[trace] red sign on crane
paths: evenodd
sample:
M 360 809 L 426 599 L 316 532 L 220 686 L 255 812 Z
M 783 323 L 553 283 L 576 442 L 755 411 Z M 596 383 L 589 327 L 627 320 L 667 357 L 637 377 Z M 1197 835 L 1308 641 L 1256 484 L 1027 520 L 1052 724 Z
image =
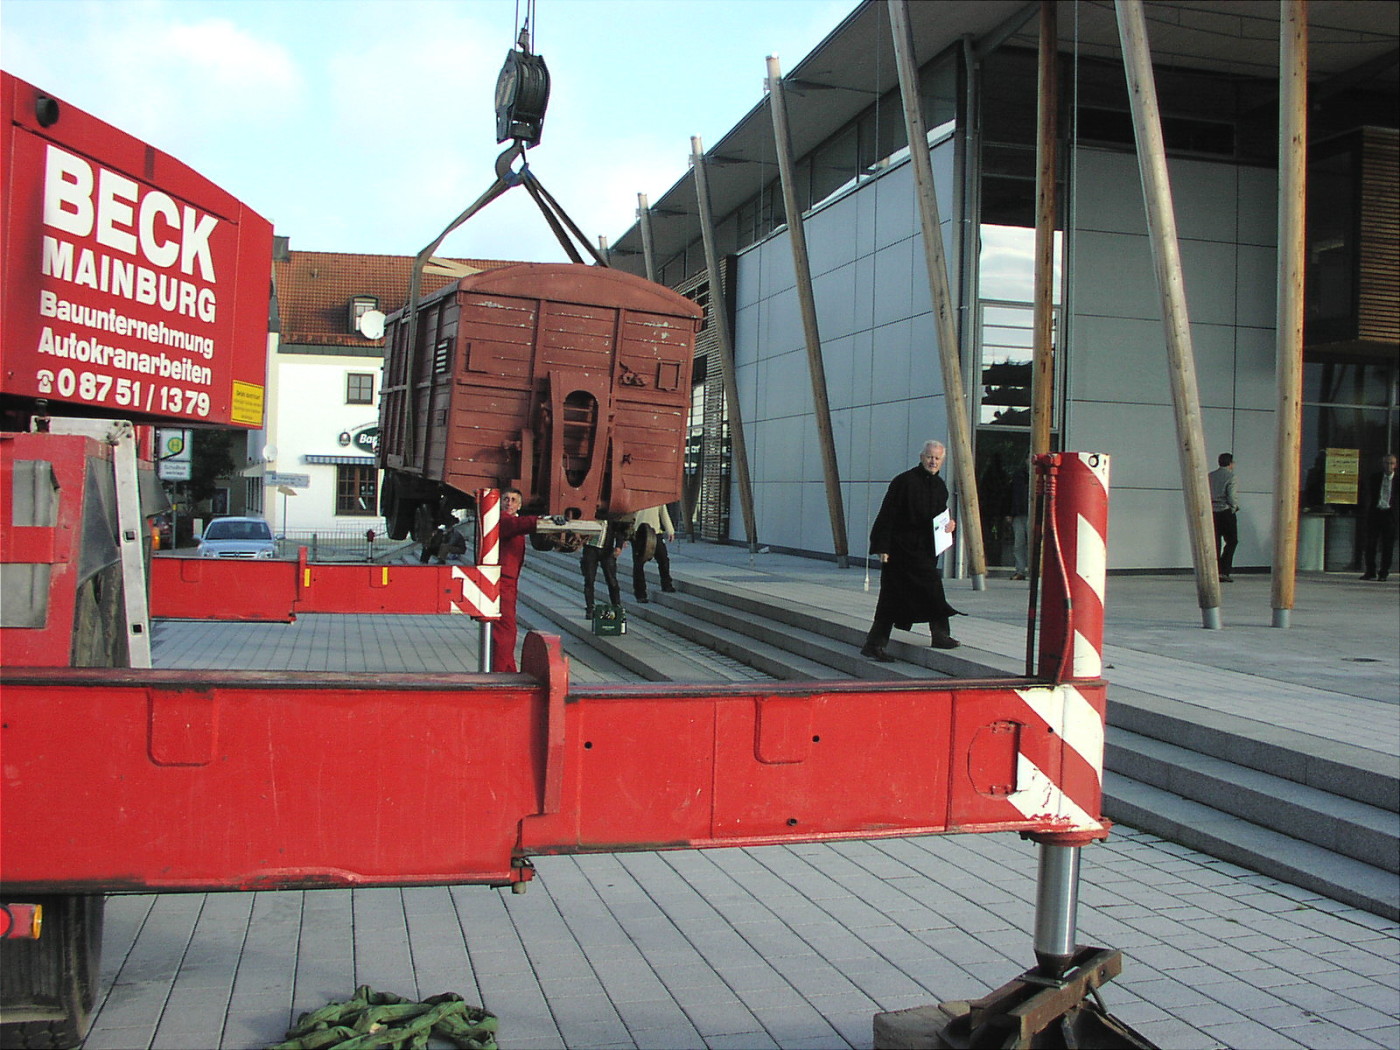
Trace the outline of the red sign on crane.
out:
M 5 223 L 0 224 L 0 293 L 3 297 L 3 326 L 0 330 L 0 379 L 5 394 L 80 407 L 80 414 L 112 415 L 140 422 L 163 420 L 254 428 L 262 425 L 272 238 L 271 223 L 176 159 L 8 74 L 0 73 L 0 108 L 4 119 L 1 161 Z

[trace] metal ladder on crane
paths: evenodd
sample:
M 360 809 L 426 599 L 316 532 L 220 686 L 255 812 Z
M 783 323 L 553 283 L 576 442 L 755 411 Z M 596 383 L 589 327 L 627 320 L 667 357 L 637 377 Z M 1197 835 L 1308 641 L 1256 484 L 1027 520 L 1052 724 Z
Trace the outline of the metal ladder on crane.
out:
M 137 445 L 134 425 L 128 420 L 96 419 L 36 416 L 31 425 L 33 431 L 62 435 L 88 437 L 111 446 L 116 498 L 117 539 L 122 581 L 128 666 L 135 668 L 148 668 L 152 666 L 149 607 L 139 484 Z

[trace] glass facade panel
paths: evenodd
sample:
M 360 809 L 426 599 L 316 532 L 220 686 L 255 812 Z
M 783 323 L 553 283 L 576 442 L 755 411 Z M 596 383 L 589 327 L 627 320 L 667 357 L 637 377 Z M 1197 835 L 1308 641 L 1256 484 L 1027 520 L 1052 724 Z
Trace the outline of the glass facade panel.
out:
M 1306 343 L 1311 344 L 1355 338 L 1357 323 L 1357 278 L 1356 157 L 1351 151 L 1310 162 L 1307 173 L 1307 263 L 1305 287 Z
M 1307 363 L 1304 367 L 1304 399 L 1301 442 L 1302 504 L 1308 508 L 1329 508 L 1349 514 L 1355 507 L 1327 500 L 1324 488 L 1327 449 L 1354 451 L 1361 476 L 1376 470 L 1382 456 L 1400 449 L 1400 405 L 1397 401 L 1397 367 L 1393 365 L 1329 364 Z
M 1347 363 L 1308 363 L 1304 369 L 1303 401 L 1315 403 L 1386 407 L 1391 401 L 1390 390 L 1394 368 L 1377 364 Z

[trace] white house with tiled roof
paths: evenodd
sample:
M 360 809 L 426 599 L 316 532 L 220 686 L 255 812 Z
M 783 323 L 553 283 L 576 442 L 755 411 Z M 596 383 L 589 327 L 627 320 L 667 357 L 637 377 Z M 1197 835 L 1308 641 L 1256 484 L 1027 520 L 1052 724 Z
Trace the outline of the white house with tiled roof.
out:
M 307 541 L 308 533 L 358 535 L 369 529 L 384 532 L 378 505 L 379 478 L 374 456 L 378 433 L 378 402 L 384 347 L 382 316 L 400 309 L 406 300 L 413 257 L 291 250 L 287 237 L 278 237 L 275 244 L 273 330 L 269 351 L 264 429 L 260 439 L 250 435 L 245 482 L 247 510 L 265 515 L 276 533 Z M 504 261 L 451 259 L 456 275 L 507 265 Z M 423 295 L 455 279 L 451 274 L 424 272 Z

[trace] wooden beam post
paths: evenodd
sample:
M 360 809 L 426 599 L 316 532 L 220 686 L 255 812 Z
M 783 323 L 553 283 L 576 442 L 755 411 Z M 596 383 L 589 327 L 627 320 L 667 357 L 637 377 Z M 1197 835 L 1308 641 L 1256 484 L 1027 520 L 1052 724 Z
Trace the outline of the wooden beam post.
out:
M 643 193 L 637 193 L 638 205 L 637 214 L 643 246 L 646 279 L 654 282 L 657 280 L 656 273 L 650 210 L 648 196 Z
M 1141 0 L 1115 0 L 1155 271 L 1161 299 L 1186 516 L 1203 624 L 1208 629 L 1220 628 L 1220 586 L 1202 421 L 1182 268 L 1158 105 Z
M 888 0 L 892 37 L 921 223 L 924 253 L 937 334 L 956 493 L 961 503 L 958 532 L 965 546 L 973 590 L 986 588 L 986 563 L 969 418 L 963 382 L 943 240 L 928 145 L 911 34 L 907 0 Z
M 835 448 L 804 222 L 796 187 L 785 97 L 778 56 L 770 54 L 767 58 L 767 77 L 776 149 L 790 243 L 793 257 L 796 287 L 804 335 L 834 551 L 839 568 L 847 568 L 849 552 L 838 462 Z
M 758 550 L 751 480 L 734 363 L 733 345 L 713 222 L 703 148 L 700 136 L 691 136 L 692 157 L 703 244 L 710 283 L 710 320 L 716 327 L 719 344 L 731 444 L 732 467 L 738 487 L 748 546 L 751 554 Z
M 1306 118 L 1308 55 L 1307 0 L 1280 0 L 1280 69 L 1278 162 L 1279 172 L 1276 376 L 1277 402 L 1271 603 L 1273 627 L 1288 628 L 1294 600 L 1298 535 L 1304 299 L 1307 132 Z
M 1038 76 L 1037 127 L 1036 221 L 1034 251 L 1032 404 L 1030 451 L 1032 455 L 1051 452 L 1055 366 L 1054 329 L 1054 241 L 1057 207 L 1056 191 L 1058 115 L 1057 38 L 1056 0 L 1041 0 Z

